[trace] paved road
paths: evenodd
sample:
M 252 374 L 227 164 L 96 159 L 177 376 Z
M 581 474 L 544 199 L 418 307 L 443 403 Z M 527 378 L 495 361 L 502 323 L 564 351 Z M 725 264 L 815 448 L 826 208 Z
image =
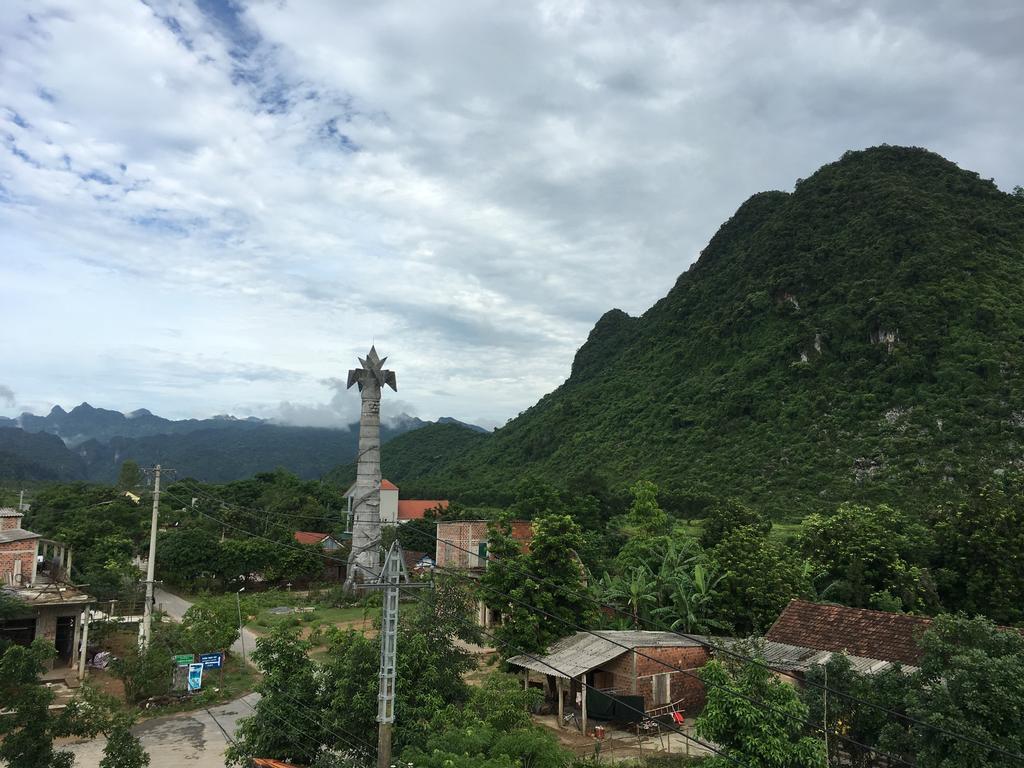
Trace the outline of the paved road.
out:
M 224 732 L 234 736 L 239 719 L 252 713 L 250 706 L 258 702 L 259 694 L 253 693 L 226 704 L 210 707 L 208 712 L 204 710 L 148 719 L 137 724 L 133 729 L 151 758 L 150 768 L 224 768 L 224 752 L 229 742 Z M 98 768 L 105 743 L 104 738 L 65 743 L 62 747 L 75 754 L 75 768 Z
M 191 607 L 192 603 L 174 594 L 157 587 L 155 591 L 157 606 L 167 613 L 173 619 L 180 622 L 186 611 Z M 246 661 L 252 666 L 251 653 L 255 649 L 257 636 L 247 628 L 243 628 L 240 639 L 231 646 L 231 652 L 241 659 L 243 652 L 243 642 Z

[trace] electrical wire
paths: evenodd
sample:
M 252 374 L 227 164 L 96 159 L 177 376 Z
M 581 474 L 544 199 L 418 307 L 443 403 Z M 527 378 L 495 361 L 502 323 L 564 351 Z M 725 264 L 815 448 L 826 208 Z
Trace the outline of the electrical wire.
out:
M 854 702 L 862 704 L 896 717 L 908 723 L 925 727 L 955 739 L 973 744 L 1014 759 L 1024 762 L 1024 756 L 963 734 L 956 733 L 945 728 L 883 706 L 869 700 L 860 698 L 834 688 L 828 688 L 828 692 Z M 704 647 L 750 664 L 754 664 L 773 672 L 786 674 L 786 670 L 781 670 L 771 666 L 762 660 L 747 656 L 726 647 L 709 642 L 706 637 L 697 636 L 668 628 L 662 630 L 690 640 Z M 890 759 L 910 765 L 907 761 L 879 750 L 855 742 L 837 731 L 833 731 L 834 735 Z M 602 603 L 584 592 L 580 596 L 601 608 L 608 609 L 625 616 L 634 618 L 615 606 Z M 543 584 L 551 585 L 550 580 L 513 565 L 514 570 Z M 479 554 L 461 547 L 456 543 L 425 534 L 437 542 L 447 544 L 458 550 L 474 556 Z M 259 535 L 195 510 L 216 522 L 227 525 L 250 535 Z M 240 506 L 222 501 L 223 505 L 244 512 L 253 512 Z M 811 681 L 807 681 L 812 687 L 823 688 L 822 684 Z M 765 703 L 751 700 L 756 706 L 771 707 Z M 337 562 L 347 562 L 340 559 L 324 556 Z M 283 544 L 272 539 L 266 539 L 272 543 Z M 820 731 L 820 727 L 812 724 L 811 727 Z M 591 630 L 579 629 L 593 634 Z M 677 670 L 685 674 L 686 670 Z
M 742 693 L 728 686 L 719 686 L 730 695 L 738 697 L 757 707 L 775 712 L 815 731 L 822 732 L 822 728 L 809 720 L 776 708 L 771 705 Z M 848 743 L 895 762 L 912 767 L 914 764 L 904 759 L 860 742 L 837 731 L 833 731 L 834 735 Z M 673 670 L 701 681 L 704 685 L 712 685 L 693 672 L 664 662 L 647 654 L 615 641 L 609 641 L 627 651 L 632 650 L 640 656 L 656 662 Z M 519 601 L 521 605 L 560 622 L 578 632 L 584 632 L 608 641 L 608 639 L 594 632 L 565 621 L 539 608 Z M 479 581 L 460 572 L 448 570 L 456 578 L 469 578 L 480 588 Z M 254 532 L 246 530 L 225 521 L 219 521 L 228 526 L 264 539 Z M 270 539 L 266 541 L 290 548 L 295 548 L 288 544 Z M 510 600 L 516 599 L 504 593 L 497 593 Z M 325 558 L 341 562 L 339 558 L 325 556 Z M 470 550 L 466 550 L 456 546 L 457 549 L 474 555 Z M 450 544 L 434 536 L 435 541 Z M 200 511 L 200 513 L 212 519 L 216 519 Z M 447 570 L 435 567 L 435 570 Z

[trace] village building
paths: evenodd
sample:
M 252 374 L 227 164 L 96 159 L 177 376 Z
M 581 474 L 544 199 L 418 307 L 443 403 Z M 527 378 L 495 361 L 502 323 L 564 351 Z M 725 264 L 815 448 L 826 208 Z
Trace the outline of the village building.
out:
M 382 479 L 380 485 L 380 503 L 379 507 L 380 521 L 382 525 L 397 525 L 416 519 L 423 519 L 428 510 L 446 510 L 450 504 L 448 500 L 401 499 L 399 488 L 387 479 Z M 346 529 L 351 530 L 352 511 L 357 486 L 353 484 L 348 490 L 345 495 L 348 504 Z
M 933 622 L 928 618 L 892 612 L 815 603 L 794 598 L 786 607 L 765 635 L 765 658 L 771 666 L 801 673 L 815 665 L 827 663 L 832 653 L 845 653 L 859 671 L 874 673 L 898 664 L 905 668 L 918 664 L 922 654 L 920 639 Z
M 301 545 L 310 546 L 318 546 L 324 553 L 324 580 L 342 580 L 345 576 L 345 560 L 335 554 L 342 548 L 342 544 L 335 537 L 328 533 L 305 531 L 295 531 L 294 540 Z
M 532 673 L 545 680 L 545 690 L 556 704 L 559 726 L 575 714 L 585 734 L 591 721 L 640 722 L 646 718 L 678 715 L 687 718 L 695 716 L 704 706 L 705 692 L 697 672 L 709 659 L 708 651 L 699 638 L 686 637 L 670 632 L 648 631 L 609 631 L 577 632 L 553 644 L 545 656 L 521 655 L 510 658 L 507 664 L 521 669 L 529 681 Z
M 479 576 L 487 566 L 489 541 L 488 521 L 482 520 L 438 521 L 436 536 L 436 548 L 433 568 L 469 571 L 470 576 Z M 511 521 L 511 536 L 519 545 L 521 551 L 527 552 L 533 537 L 532 522 L 520 520 Z M 501 622 L 500 612 L 487 606 L 484 600 L 479 600 L 476 619 L 479 626 L 486 628 Z
M 17 644 L 28 645 L 37 639 L 47 640 L 57 648 L 57 658 L 49 663 L 51 678 L 71 676 L 81 679 L 84 675 L 87 634 L 87 614 L 92 598 L 71 585 L 72 550 L 62 543 L 48 540 L 21 527 L 23 511 L 4 507 L 0 511 L 0 588 L 24 606 L 18 615 L 0 621 L 0 637 Z
M 458 521 L 442 521 L 438 523 L 435 559 L 437 567 L 464 570 L 482 569 L 486 567 L 488 551 L 488 521 L 482 520 Z M 528 551 L 533 535 L 532 521 L 514 520 L 511 524 L 511 537 L 518 542 L 522 551 Z

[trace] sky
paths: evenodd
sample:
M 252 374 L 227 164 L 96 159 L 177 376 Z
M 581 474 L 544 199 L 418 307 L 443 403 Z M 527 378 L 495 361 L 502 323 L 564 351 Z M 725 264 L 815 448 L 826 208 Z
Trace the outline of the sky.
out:
M 1024 3 L 978 0 L 638 2 L 348 2 L 344 0 L 3 0 L 0 20 L 0 416 L 89 403 L 126 412 L 141 407 L 174 419 L 227 413 L 321 426 L 345 423 L 358 414 L 358 396 L 341 383 L 372 342 L 397 373 L 399 392 L 385 394 L 384 411 L 500 425 L 562 383 L 596 319 L 613 306 L 638 315 L 664 295 L 743 200 L 763 189 L 787 189 L 845 151 L 885 143 L 925 146 L 1007 189 L 1024 182 Z

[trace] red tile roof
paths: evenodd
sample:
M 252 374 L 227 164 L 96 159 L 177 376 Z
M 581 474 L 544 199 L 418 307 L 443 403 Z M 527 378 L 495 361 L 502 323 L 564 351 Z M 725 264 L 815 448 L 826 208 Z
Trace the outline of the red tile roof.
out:
M 299 543 L 305 545 L 311 545 L 319 544 L 329 537 L 330 534 L 317 532 L 301 531 L 296 531 L 293 538 Z
M 398 519 L 403 520 L 420 519 L 424 518 L 427 510 L 438 508 L 446 509 L 450 503 L 446 500 L 418 500 L 414 499 L 404 500 L 398 500 Z
M 931 619 L 903 614 L 833 605 L 825 605 L 794 599 L 787 606 L 765 636 L 767 640 L 801 647 L 834 652 L 845 652 L 851 655 L 892 662 L 915 665 L 920 661 L 921 652 L 918 641 L 931 624 Z
M 274 759 L 262 758 L 254 758 L 253 761 L 254 768 L 298 768 L 298 766 Z
M 381 490 L 391 490 L 396 491 L 400 489 L 387 479 L 382 479 L 380 486 Z

